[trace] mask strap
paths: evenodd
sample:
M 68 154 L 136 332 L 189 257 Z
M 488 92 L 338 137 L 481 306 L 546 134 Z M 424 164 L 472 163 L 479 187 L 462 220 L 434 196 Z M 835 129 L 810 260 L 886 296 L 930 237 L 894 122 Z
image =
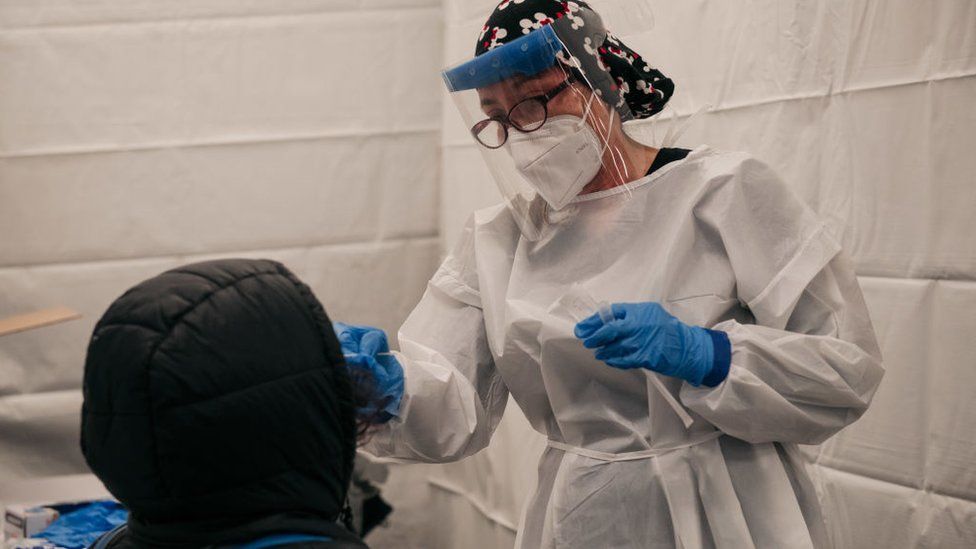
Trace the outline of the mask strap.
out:
M 581 124 L 579 128 L 583 128 L 582 124 L 588 124 L 587 120 L 590 116 L 593 102 L 595 101 L 596 93 L 591 90 L 590 97 L 585 110 L 581 119 Z M 602 128 L 595 128 L 598 138 L 602 139 L 603 143 L 603 147 L 600 152 L 601 160 L 609 146 L 610 127 L 606 129 L 606 134 L 602 135 L 599 133 Z M 602 127 L 603 123 L 594 116 L 594 119 L 598 125 Z M 612 128 L 612 114 L 610 123 Z M 614 162 L 616 165 L 616 158 L 614 158 Z
M 594 128 L 597 132 L 597 136 L 603 140 L 604 146 L 601 152 L 601 158 L 609 146 L 609 141 L 610 129 L 606 128 L 606 134 L 602 135 L 599 133 L 602 127 L 604 127 L 603 123 L 594 116 L 594 120 L 601 128 Z M 588 124 L 586 120 L 590 117 L 592 105 L 597 94 L 591 90 L 590 100 L 588 102 L 585 110 L 581 119 L 581 124 L 578 128 L 583 128 L 582 124 Z M 612 117 L 611 119 L 611 127 L 612 125 Z
M 621 164 L 623 167 L 623 178 L 629 178 L 629 173 L 626 162 L 623 161 L 622 154 L 620 151 L 615 148 L 611 150 L 611 155 L 619 178 L 621 170 Z M 605 147 L 609 149 L 609 142 L 612 131 L 614 119 L 613 112 L 612 110 L 608 109 L 609 123 L 608 121 L 607 134 L 605 140 Z M 627 181 L 621 181 L 621 183 L 625 183 Z M 618 161 L 618 156 L 619 158 L 619 164 Z
M 590 114 L 593 102 L 595 98 L 596 93 L 591 91 L 590 98 L 584 111 L 582 118 L 581 117 L 582 124 L 587 124 L 586 119 L 587 120 Z
M 617 173 L 620 185 L 629 182 L 630 175 L 627 164 L 624 160 L 620 151 L 616 149 L 611 149 L 611 158 Z M 605 127 L 601 119 L 597 121 L 598 125 L 605 128 L 605 135 L 600 135 L 604 142 L 604 146 L 601 152 L 601 159 L 609 147 L 610 149 L 610 137 L 612 133 L 614 118 L 614 113 L 612 109 L 608 108 L 609 121 Z M 630 194 L 630 188 L 626 191 Z M 589 104 L 587 110 L 589 112 Z M 594 92 L 593 96 L 597 95 Z
M 610 146 L 610 138 L 613 126 L 613 110 L 608 107 L 609 122 L 604 127 L 603 121 L 593 118 L 601 128 L 596 128 L 598 137 L 603 140 L 603 147 L 600 153 L 601 160 Z M 626 163 L 622 157 L 622 153 L 615 149 L 611 149 L 611 157 L 621 185 L 626 184 L 629 180 L 629 170 Z M 581 119 L 581 124 L 588 124 L 587 120 L 591 114 L 593 102 L 595 101 L 596 95 L 595 91 L 591 91 L 590 98 Z M 605 127 L 605 135 L 598 133 Z M 630 189 L 626 188 L 628 195 L 633 194 Z

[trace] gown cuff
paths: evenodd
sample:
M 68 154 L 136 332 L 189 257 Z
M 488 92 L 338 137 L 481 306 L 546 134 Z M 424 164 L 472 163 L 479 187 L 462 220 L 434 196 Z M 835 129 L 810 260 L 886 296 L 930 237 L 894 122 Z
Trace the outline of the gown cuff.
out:
M 726 333 L 722 331 L 712 330 L 706 329 L 713 345 L 713 362 L 712 367 L 708 374 L 702 380 L 702 385 L 709 387 L 715 387 L 724 381 L 728 374 L 731 363 L 731 345 L 728 337 Z

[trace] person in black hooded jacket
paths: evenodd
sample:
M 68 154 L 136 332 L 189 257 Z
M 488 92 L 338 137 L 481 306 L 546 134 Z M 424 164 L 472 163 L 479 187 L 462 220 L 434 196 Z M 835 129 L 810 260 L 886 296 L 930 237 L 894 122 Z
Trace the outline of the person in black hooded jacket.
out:
M 140 283 L 115 301 L 97 324 L 89 345 L 84 375 L 81 445 L 87 463 L 108 489 L 130 511 L 127 524 L 103 536 L 95 545 L 108 548 L 271 547 L 363 548 L 367 546 L 340 524 L 352 471 L 357 438 L 356 391 L 328 316 L 310 289 L 282 265 L 274 261 L 237 259 L 199 263 L 172 270 Z

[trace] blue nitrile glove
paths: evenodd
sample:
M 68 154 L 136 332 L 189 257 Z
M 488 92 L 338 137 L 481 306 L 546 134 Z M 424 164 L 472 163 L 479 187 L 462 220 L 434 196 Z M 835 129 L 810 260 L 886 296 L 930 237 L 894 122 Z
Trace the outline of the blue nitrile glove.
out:
M 377 417 L 380 423 L 397 416 L 404 390 L 404 372 L 394 355 L 390 353 L 386 335 L 382 330 L 373 327 L 349 325 L 334 321 L 333 326 L 339 340 L 348 367 L 365 372 L 373 378 L 376 393 L 384 400 L 380 409 L 373 403 L 357 409 L 357 414 L 363 417 Z
M 723 332 L 687 325 L 670 314 L 656 302 L 612 304 L 614 319 L 605 325 L 597 313 L 578 323 L 575 328 L 575 336 L 583 341 L 585 348 L 596 349 L 595 357 L 612 366 L 623 369 L 644 368 L 666 375 L 681 378 L 695 386 L 704 385 L 714 387 L 723 381 L 727 375 L 731 360 L 731 348 L 727 335 Z

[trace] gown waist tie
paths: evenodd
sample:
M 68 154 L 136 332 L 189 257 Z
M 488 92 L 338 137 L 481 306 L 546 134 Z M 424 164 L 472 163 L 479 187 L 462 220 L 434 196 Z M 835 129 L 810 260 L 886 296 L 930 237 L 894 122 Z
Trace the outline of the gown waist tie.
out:
M 704 433 L 691 437 L 688 441 L 675 445 L 629 452 L 617 453 L 604 452 L 578 447 L 550 439 L 547 444 L 549 447 L 600 461 L 611 462 L 631 461 L 649 459 L 678 450 L 698 445 L 718 438 L 724 434 L 717 430 Z

